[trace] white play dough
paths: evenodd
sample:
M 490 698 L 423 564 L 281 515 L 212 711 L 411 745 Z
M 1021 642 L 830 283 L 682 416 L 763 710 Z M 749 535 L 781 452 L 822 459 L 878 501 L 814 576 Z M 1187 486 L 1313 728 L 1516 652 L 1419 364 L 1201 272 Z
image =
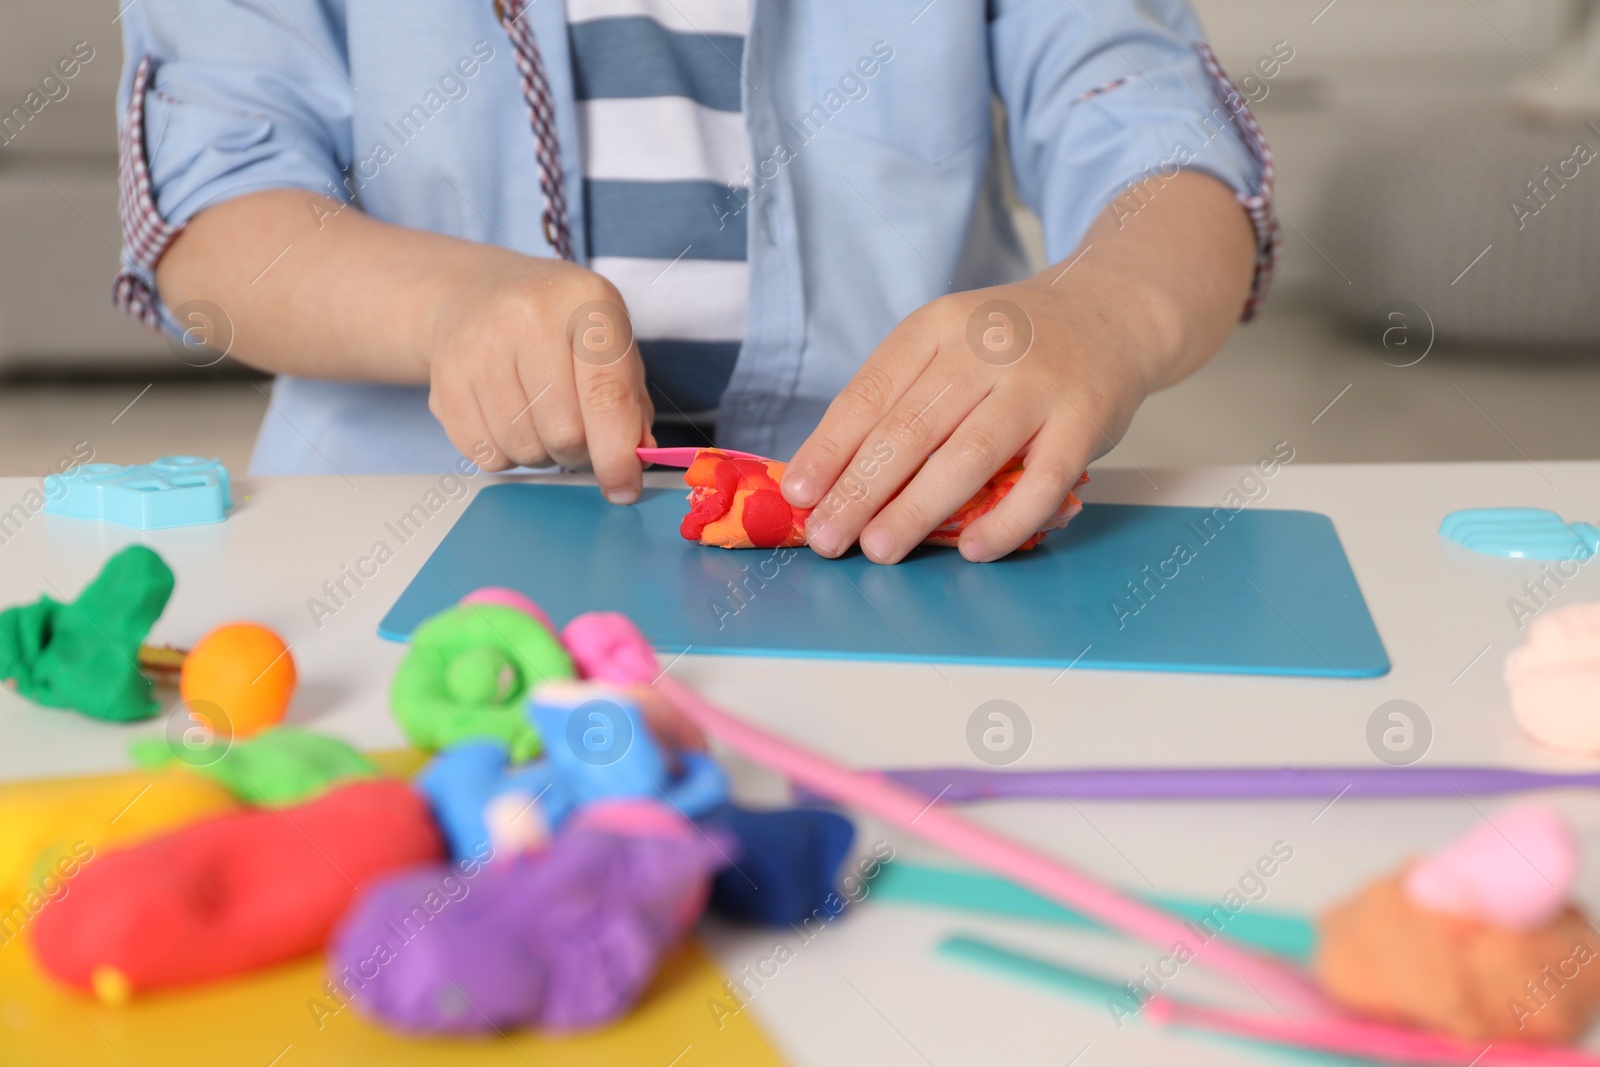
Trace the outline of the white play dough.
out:
M 1530 626 L 1523 644 L 1506 658 L 1505 675 L 1516 720 L 1528 734 L 1549 747 L 1577 754 L 1600 755 L 1600 604 L 1580 604 L 1562 608 L 1537 618 Z

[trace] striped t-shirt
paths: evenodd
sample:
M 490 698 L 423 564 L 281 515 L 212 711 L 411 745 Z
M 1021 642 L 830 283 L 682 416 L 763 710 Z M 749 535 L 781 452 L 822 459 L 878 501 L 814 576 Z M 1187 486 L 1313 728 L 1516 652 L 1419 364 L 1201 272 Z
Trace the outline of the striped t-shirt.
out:
M 567 0 L 584 174 L 584 197 L 590 267 L 616 284 L 629 309 L 657 412 L 658 430 L 687 422 L 708 428 L 731 374 L 744 335 L 748 284 L 745 199 L 751 164 L 741 105 L 743 43 L 751 16 L 751 0 Z

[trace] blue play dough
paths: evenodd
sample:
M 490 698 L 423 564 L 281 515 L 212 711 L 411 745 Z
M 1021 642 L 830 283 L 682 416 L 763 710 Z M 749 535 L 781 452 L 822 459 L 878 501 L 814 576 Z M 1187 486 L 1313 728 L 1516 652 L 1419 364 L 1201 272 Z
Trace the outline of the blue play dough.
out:
M 1329 517 L 1304 511 L 1091 504 L 1066 528 L 1051 534 L 1037 549 L 978 566 L 949 549 L 921 548 L 893 567 L 874 565 L 856 551 L 833 561 L 799 549 L 727 551 L 684 541 L 678 530 L 686 505 L 681 490 L 647 490 L 634 507 L 609 505 L 593 487 L 501 483 L 481 490 L 379 625 L 380 636 L 402 641 L 419 622 L 460 599 L 460 590 L 505 585 L 533 598 L 559 625 L 588 610 L 626 613 L 660 652 L 807 657 L 1091 669 L 1130 669 L 1356 678 L 1385 674 L 1389 660 Z M 1174 557 L 1180 542 L 1193 554 L 1184 562 Z
M 1600 529 L 1587 522 L 1568 523 L 1557 513 L 1543 509 L 1515 507 L 1491 507 L 1459 510 L 1446 515 L 1438 532 L 1444 537 L 1473 551 L 1496 556 L 1546 561 L 1586 559 L 1600 551 Z
M 538 805 L 538 814 L 553 833 L 580 807 L 602 800 L 640 798 L 666 802 L 687 819 L 695 819 L 727 801 L 727 780 L 722 768 L 703 752 L 678 752 L 679 771 L 670 773 L 664 755 L 644 726 L 636 705 L 615 693 L 577 705 L 543 700 L 536 689 L 528 714 L 541 733 L 542 759 L 512 766 L 506 746 L 496 741 L 467 741 L 442 750 L 414 779 L 414 786 L 426 797 L 455 859 L 484 859 L 490 847 L 485 811 L 492 800 L 513 790 L 526 795 Z M 568 736 L 582 737 L 582 731 L 567 731 L 572 716 L 585 716 L 580 723 L 589 727 L 588 715 L 599 715 L 615 746 L 597 752 L 568 744 Z
M 529 715 L 540 735 L 543 752 L 556 777 L 557 787 L 566 790 L 574 808 L 600 800 L 638 797 L 665 801 L 686 818 L 696 818 L 727 799 L 728 783 L 722 768 L 703 752 L 683 751 L 677 753 L 680 769 L 676 775 L 669 773 L 663 752 L 645 727 L 635 704 L 615 694 L 576 705 L 546 701 L 537 689 L 529 703 Z M 582 742 L 594 733 L 597 746 L 588 748 Z
M 484 809 L 496 797 L 508 791 L 518 790 L 538 799 L 544 817 L 552 827 L 564 818 L 570 809 L 565 790 L 550 788 L 554 777 L 549 766 L 541 761 L 510 767 L 507 747 L 496 741 L 468 741 L 441 751 L 413 780 L 413 785 L 425 796 L 444 835 L 453 860 L 482 859 L 488 854 L 488 836 Z
M 511 766 L 507 746 L 495 741 L 468 741 L 443 749 L 413 780 L 428 801 L 455 860 L 490 858 L 486 808 L 495 798 L 512 791 L 527 795 L 552 833 L 583 805 L 612 799 L 639 798 L 664 802 L 686 818 L 697 820 L 703 832 L 735 842 L 730 865 L 715 877 L 709 903 L 714 911 L 736 921 L 773 925 L 798 923 L 813 915 L 831 917 L 841 909 L 835 895 L 840 865 L 854 840 L 852 823 L 834 812 L 809 808 L 754 812 L 729 805 L 726 774 L 708 754 L 692 751 L 676 752 L 677 773 L 670 772 L 664 754 L 645 726 L 636 706 L 619 694 L 603 692 L 591 699 L 541 698 L 537 689 L 527 711 L 541 736 L 541 759 Z M 581 743 L 591 731 L 597 744 L 587 747 Z
M 709 904 L 713 912 L 736 921 L 774 926 L 799 923 L 814 914 L 831 918 L 841 907 L 827 898 L 836 893 L 839 868 L 853 841 L 853 827 L 848 819 L 832 811 L 804 808 L 752 812 L 726 803 L 699 820 L 704 829 L 722 831 L 736 838 L 740 849 L 733 864 L 716 875 Z
M 222 522 L 232 503 L 229 473 L 219 460 L 193 456 L 167 456 L 147 464 L 127 466 L 107 463 L 84 464 L 45 478 L 45 513 L 114 523 L 141 529 L 156 529 Z

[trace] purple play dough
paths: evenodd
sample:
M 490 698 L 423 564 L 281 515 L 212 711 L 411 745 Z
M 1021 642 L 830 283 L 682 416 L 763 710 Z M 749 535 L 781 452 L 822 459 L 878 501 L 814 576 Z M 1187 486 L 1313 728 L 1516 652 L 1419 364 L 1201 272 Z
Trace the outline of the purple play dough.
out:
M 649 984 L 661 958 L 703 910 L 712 873 L 727 862 L 721 848 L 685 824 L 682 836 L 631 836 L 583 826 L 568 828 L 542 853 L 505 858 L 481 867 L 443 866 L 411 871 L 380 882 L 360 898 L 330 944 L 332 982 L 365 1014 L 406 1031 L 465 1033 L 533 1025 L 548 1031 L 575 1030 L 604 1024 L 628 1011 Z
M 1268 798 L 1390 798 L 1501 794 L 1548 789 L 1600 788 L 1600 774 L 1543 772 L 1479 766 L 1402 767 L 1212 767 L 997 770 L 961 767 L 893 769 L 877 772 L 886 778 L 944 803 L 1006 799 L 1209 800 Z M 797 802 L 810 802 L 827 799 L 797 788 Z

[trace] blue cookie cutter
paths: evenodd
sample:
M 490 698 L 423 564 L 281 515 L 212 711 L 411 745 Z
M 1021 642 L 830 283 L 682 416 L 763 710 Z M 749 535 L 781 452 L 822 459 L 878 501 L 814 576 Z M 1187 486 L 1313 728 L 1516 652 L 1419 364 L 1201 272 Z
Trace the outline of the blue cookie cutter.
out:
M 1439 529 L 1440 535 L 1475 552 L 1504 557 L 1546 561 L 1585 560 L 1600 551 L 1600 529 L 1587 522 L 1568 523 L 1557 513 L 1543 509 L 1515 507 L 1493 507 L 1457 510 L 1446 516 Z
M 120 524 L 141 529 L 156 529 L 222 522 L 232 504 L 229 473 L 219 460 L 192 456 L 167 456 L 146 464 L 128 466 L 106 463 L 83 464 L 45 478 L 45 513 Z

